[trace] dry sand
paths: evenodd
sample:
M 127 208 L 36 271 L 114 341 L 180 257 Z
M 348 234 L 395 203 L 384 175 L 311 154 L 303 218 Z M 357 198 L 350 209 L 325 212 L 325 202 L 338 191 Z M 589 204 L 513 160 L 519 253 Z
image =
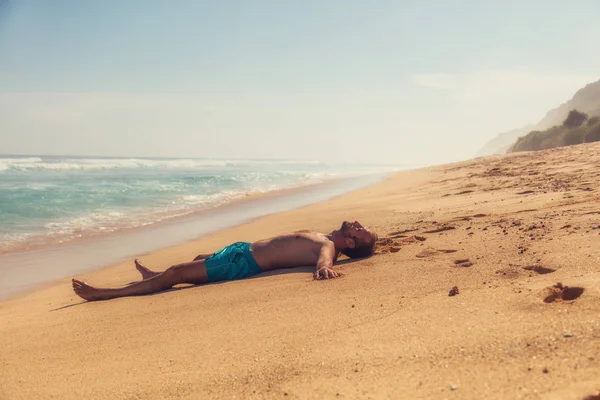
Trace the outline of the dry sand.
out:
M 312 267 L 240 281 L 181 288 L 150 296 L 83 304 L 72 292 L 68 280 L 0 304 L 0 399 L 120 399 L 291 398 L 582 399 L 600 392 L 600 143 L 531 153 L 481 159 L 396 174 L 386 181 L 330 201 L 271 216 L 188 243 L 141 257 L 150 266 L 165 267 L 238 240 L 253 240 L 297 229 L 333 230 L 344 219 L 359 219 L 384 236 L 380 253 L 369 259 L 339 265 L 342 278 L 329 281 L 312 281 Z M 86 275 L 85 280 L 97 286 L 117 286 L 139 279 L 132 261 Z M 40 260 L 51 268 L 53 260 Z M 448 295 L 454 286 L 459 294 Z

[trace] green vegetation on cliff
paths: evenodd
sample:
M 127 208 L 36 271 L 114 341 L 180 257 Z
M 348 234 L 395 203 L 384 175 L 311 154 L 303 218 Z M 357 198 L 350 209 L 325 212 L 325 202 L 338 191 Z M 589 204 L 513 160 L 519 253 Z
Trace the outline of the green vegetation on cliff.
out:
M 587 114 L 572 109 L 562 124 L 542 131 L 538 130 L 532 132 L 518 139 L 516 143 L 509 149 L 509 152 L 542 150 L 547 149 L 584 143 L 600 141 L 600 117 L 595 117 L 589 118 Z
M 483 156 L 493 154 L 502 154 L 515 148 L 514 143 L 521 137 L 532 131 L 543 131 L 552 129 L 553 126 L 561 125 L 568 116 L 569 112 L 573 110 L 577 110 L 582 113 L 585 113 L 591 116 L 600 116 L 600 80 L 589 84 L 577 91 L 571 99 L 556 108 L 549 111 L 543 119 L 536 124 L 524 127 L 499 134 L 478 151 L 477 156 Z M 597 121 L 589 125 L 594 126 Z

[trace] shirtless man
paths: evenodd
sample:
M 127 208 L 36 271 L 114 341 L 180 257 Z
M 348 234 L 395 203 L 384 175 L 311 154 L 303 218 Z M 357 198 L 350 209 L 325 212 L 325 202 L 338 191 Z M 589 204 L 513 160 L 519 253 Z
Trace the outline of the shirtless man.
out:
M 205 254 L 197 256 L 194 261 L 172 266 L 163 272 L 154 272 L 142 265 L 139 261 L 135 260 L 136 267 L 141 274 L 143 280 L 121 288 L 96 288 L 76 279 L 72 279 L 73 288 L 76 294 L 89 301 L 110 299 L 127 296 L 145 295 L 166 290 L 177 284 L 200 284 L 217 281 L 242 279 L 265 271 L 311 265 L 316 265 L 314 279 L 326 279 L 335 278 L 340 275 L 331 268 L 341 252 L 351 258 L 369 257 L 373 254 L 378 236 L 362 226 L 358 221 L 352 222 L 344 221 L 339 229 L 327 234 L 310 231 L 302 231 L 281 235 L 252 243 L 239 242 L 226 247 L 213 254 Z

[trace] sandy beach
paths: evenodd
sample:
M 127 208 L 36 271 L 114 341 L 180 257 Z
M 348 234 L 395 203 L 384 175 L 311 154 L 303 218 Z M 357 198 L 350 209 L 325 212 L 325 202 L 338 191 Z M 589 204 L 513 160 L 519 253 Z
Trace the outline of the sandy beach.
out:
M 345 219 L 358 220 L 380 234 L 382 244 L 374 257 L 337 266 L 343 277 L 328 281 L 314 281 L 311 267 L 279 271 L 245 280 L 200 286 L 181 286 L 160 294 L 89 303 L 80 300 L 72 291 L 69 279 L 0 303 L 0 399 L 261 399 L 265 398 L 416 399 L 597 399 L 600 385 L 600 143 L 487 158 L 393 174 L 388 180 L 328 201 L 272 215 L 189 242 L 140 256 L 150 268 L 163 269 L 236 241 L 251 241 L 293 230 L 308 229 L 330 232 Z M 118 286 L 140 279 L 132 260 L 78 277 L 94 286 Z M 39 261 L 52 269 L 51 258 Z

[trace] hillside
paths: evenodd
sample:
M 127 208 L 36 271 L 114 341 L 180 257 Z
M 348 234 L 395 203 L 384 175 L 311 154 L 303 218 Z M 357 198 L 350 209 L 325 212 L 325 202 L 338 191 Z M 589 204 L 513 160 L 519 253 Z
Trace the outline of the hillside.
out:
M 575 109 L 591 116 L 596 116 L 600 115 L 600 79 L 577 91 L 573 97 L 568 101 L 549 111 L 543 119 L 535 125 L 516 129 L 498 134 L 495 138 L 486 143 L 477 153 L 476 156 L 481 156 L 505 153 L 519 138 L 532 131 L 543 131 L 554 126 L 561 125 L 568 115 L 570 111 Z
M 557 125 L 561 125 L 568 115 L 570 111 L 575 109 L 591 116 L 595 116 L 600 115 L 600 80 L 598 81 L 587 85 L 576 93 L 571 100 L 554 109 L 549 111 L 546 115 L 536 126 L 534 130 L 542 130 L 550 128 Z
M 533 131 L 517 140 L 515 144 L 507 152 L 530 151 L 534 151 L 566 146 L 600 141 L 600 117 L 596 116 L 591 118 L 586 114 L 573 109 L 568 115 L 561 125 L 555 125 L 543 131 Z

